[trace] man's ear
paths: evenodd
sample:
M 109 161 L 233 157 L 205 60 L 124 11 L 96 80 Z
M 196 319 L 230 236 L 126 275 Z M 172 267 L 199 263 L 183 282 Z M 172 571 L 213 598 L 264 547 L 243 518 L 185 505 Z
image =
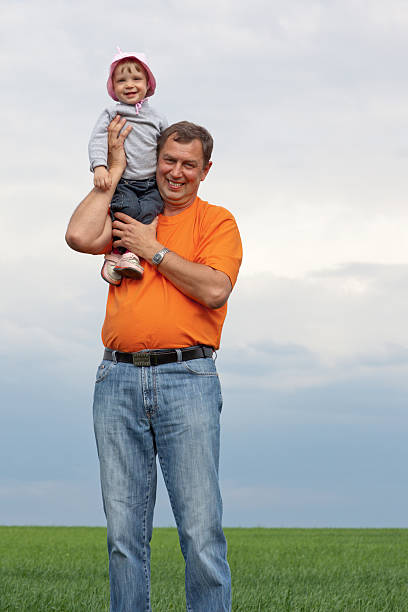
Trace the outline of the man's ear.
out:
M 212 165 L 212 161 L 209 161 L 207 165 L 206 165 L 202 171 L 201 179 L 199 180 L 204 181 Z

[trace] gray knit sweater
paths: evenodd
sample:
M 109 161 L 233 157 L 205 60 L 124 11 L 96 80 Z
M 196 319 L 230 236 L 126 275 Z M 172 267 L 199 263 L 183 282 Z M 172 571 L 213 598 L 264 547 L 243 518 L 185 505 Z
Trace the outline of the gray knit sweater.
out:
M 161 133 L 168 125 L 166 118 L 151 107 L 147 98 L 136 115 L 135 105 L 129 105 L 119 102 L 105 109 L 100 116 L 92 132 L 88 147 L 91 170 L 98 166 L 107 166 L 107 128 L 112 119 L 118 114 L 124 117 L 133 128 L 124 143 L 127 160 L 127 166 L 123 174 L 123 178 L 131 180 L 140 180 L 149 178 L 155 175 L 156 165 L 156 151 L 158 139 Z

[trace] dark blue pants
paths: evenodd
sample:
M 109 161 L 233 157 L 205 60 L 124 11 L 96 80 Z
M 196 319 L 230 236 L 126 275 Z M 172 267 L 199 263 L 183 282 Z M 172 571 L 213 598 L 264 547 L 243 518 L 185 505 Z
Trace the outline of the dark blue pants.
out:
M 158 190 L 155 177 L 143 180 L 136 180 L 120 179 L 112 199 L 110 208 L 112 220 L 115 220 L 115 213 L 120 212 L 124 213 L 145 224 L 151 223 L 157 215 L 163 211 L 163 202 Z M 127 249 L 119 249 L 124 251 Z

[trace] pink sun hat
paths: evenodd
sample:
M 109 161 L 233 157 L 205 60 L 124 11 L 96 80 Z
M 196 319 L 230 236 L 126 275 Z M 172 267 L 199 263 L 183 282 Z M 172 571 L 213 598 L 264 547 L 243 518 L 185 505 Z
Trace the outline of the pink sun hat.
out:
M 109 75 L 107 82 L 107 89 L 110 96 L 116 101 L 119 99 L 116 97 L 112 80 L 113 73 L 117 65 L 123 60 L 131 58 L 136 59 L 139 64 L 143 67 L 146 72 L 148 84 L 146 97 L 152 96 L 154 94 L 156 87 L 156 80 L 151 70 L 148 65 L 146 56 L 142 53 L 130 52 L 122 52 L 120 48 L 117 47 L 118 51 L 114 57 L 110 66 Z

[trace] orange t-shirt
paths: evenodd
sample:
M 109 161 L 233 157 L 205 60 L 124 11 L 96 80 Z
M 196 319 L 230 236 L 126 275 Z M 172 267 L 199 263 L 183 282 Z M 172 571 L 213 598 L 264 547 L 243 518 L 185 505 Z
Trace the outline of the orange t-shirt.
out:
M 144 276 L 140 281 L 123 278 L 120 286 L 110 286 L 108 296 L 105 321 L 102 330 L 102 340 L 106 347 L 124 352 L 135 352 L 145 349 L 178 348 L 199 344 L 209 345 L 218 348 L 223 324 L 226 315 L 227 305 L 215 310 L 206 307 L 186 296 L 161 274 L 155 267 L 144 261 Z M 234 286 L 242 259 L 242 248 L 240 236 L 234 217 L 224 208 L 208 204 L 197 197 L 194 203 L 186 210 L 174 216 L 159 216 L 157 240 L 187 260 L 207 265 L 228 275 Z

